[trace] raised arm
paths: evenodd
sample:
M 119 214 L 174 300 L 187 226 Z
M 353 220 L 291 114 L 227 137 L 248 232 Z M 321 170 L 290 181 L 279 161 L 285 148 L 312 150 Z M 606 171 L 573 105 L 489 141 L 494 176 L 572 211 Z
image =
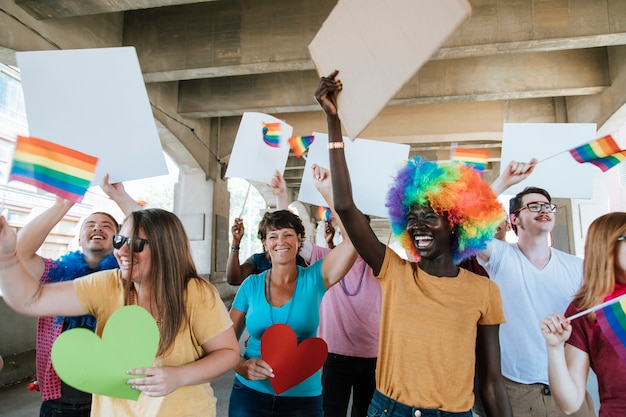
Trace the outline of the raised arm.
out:
M 332 223 L 332 218 L 331 221 L 329 221 L 325 222 L 324 227 L 324 237 L 326 242 L 329 249 L 333 249 L 335 247 L 334 240 L 335 233 L 335 229 Z
M 69 281 L 59 283 L 40 285 L 37 278 L 30 275 L 25 265 L 16 254 L 16 244 L 17 238 L 15 233 L 9 225 L 4 216 L 0 216 L 0 288 L 3 294 L 3 298 L 10 307 L 19 313 L 31 316 L 54 316 L 58 315 L 69 316 L 74 316 L 86 314 L 79 302 L 73 282 Z
M 491 185 L 492 190 L 494 191 L 496 195 L 500 195 L 510 187 L 519 183 L 527 178 L 533 171 L 537 163 L 537 158 L 532 158 L 529 162 L 523 163 L 525 162 L 510 161 L 509 163 L 503 172 Z M 493 246 L 492 241 L 488 241 L 486 248 L 478 252 L 477 255 L 478 259 L 484 263 L 488 262 L 492 252 Z
M 276 199 L 276 206 L 277 210 L 283 210 L 288 209 L 289 202 L 289 198 L 287 192 L 287 187 L 284 178 L 279 171 L 276 170 L 272 179 L 269 185 Z
M 138 211 L 144 208 L 136 202 L 126 191 L 122 182 L 111 184 L 109 182 L 109 174 L 106 174 L 103 179 L 101 186 L 102 189 L 108 197 L 115 201 L 122 211 L 125 216 L 127 216 L 134 211 Z
M 250 274 L 255 273 L 255 266 L 249 263 L 240 264 L 239 255 L 240 242 L 244 234 L 245 229 L 241 218 L 236 218 L 231 229 L 231 233 L 233 238 L 228 260 L 227 259 L 226 274 L 227 282 L 231 285 L 240 285 Z
M 519 183 L 528 177 L 533 171 L 537 163 L 537 158 L 532 158 L 529 162 L 523 163 L 525 162 L 510 161 L 509 163 L 501 175 L 495 179 L 491 186 L 496 195 L 500 195 L 510 187 Z
M 332 186 L 335 209 L 344 226 L 347 235 L 353 243 L 358 253 L 372 269 L 375 275 L 379 274 L 385 255 L 385 245 L 380 242 L 371 227 L 367 218 L 356 206 L 353 200 L 349 174 L 345 158 L 340 120 L 338 116 L 335 98 L 337 93 L 343 88 L 341 82 L 335 79 L 339 71 L 334 71 L 330 76 L 321 78 L 319 85 L 315 93 L 316 99 L 323 109 L 326 115 L 328 127 L 329 141 L 330 170 L 332 174 Z
M 586 393 L 586 385 L 590 364 L 589 357 L 587 353 L 575 347 L 565 343 L 571 335 L 572 327 L 568 320 L 562 314 L 553 314 L 544 318 L 539 325 L 546 342 L 548 361 L 548 374 L 551 391 L 559 408 L 567 414 L 573 413 L 580 409 L 584 401 Z
M 315 164 L 312 166 L 313 176 L 313 181 L 316 188 L 324 198 L 328 206 L 337 220 L 340 230 L 343 235 L 343 239 L 341 243 L 332 249 L 324 259 L 322 269 L 324 279 L 325 287 L 329 288 L 341 280 L 353 265 L 356 260 L 357 255 L 355 249 L 340 220 L 334 208 L 334 201 L 332 191 L 330 171 Z
M 20 231 L 17 238 L 16 250 L 25 267 L 36 280 L 43 274 L 45 267 L 44 261 L 36 252 L 44 242 L 46 238 L 52 230 L 63 218 L 68 212 L 74 204 L 74 202 L 57 197 L 54 205 L 43 212 L 27 224 Z

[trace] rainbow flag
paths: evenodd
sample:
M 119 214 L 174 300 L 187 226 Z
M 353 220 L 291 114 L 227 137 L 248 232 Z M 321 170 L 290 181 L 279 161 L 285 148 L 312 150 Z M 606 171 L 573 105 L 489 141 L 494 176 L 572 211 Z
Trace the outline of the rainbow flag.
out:
M 308 136 L 296 136 L 289 138 L 288 142 L 290 146 L 297 158 L 300 158 L 307 150 L 314 140 L 313 134 Z
M 626 294 L 611 300 L 610 304 L 599 310 L 596 313 L 597 320 L 604 335 L 613 346 L 619 357 L 626 363 Z
M 590 163 L 598 167 L 605 172 L 617 165 L 626 160 L 626 150 L 621 150 L 611 135 L 608 135 L 569 150 L 570 153 L 575 160 L 580 163 Z
M 33 137 L 18 136 L 12 165 L 8 181 L 14 180 L 26 183 L 71 201 L 80 202 L 87 190 L 93 178 L 98 158 L 80 152 L 57 144 Z
M 320 220 L 326 221 L 328 222 L 332 220 L 332 213 L 329 207 L 318 206 L 318 216 Z
M 482 172 L 486 169 L 489 155 L 488 150 L 484 149 L 455 148 L 453 152 L 452 160 L 460 162 L 466 165 L 471 167 L 476 170 Z
M 277 148 L 280 146 L 281 122 L 272 123 L 268 123 L 262 122 L 263 127 L 262 129 L 263 135 L 263 139 L 266 144 L 271 147 Z

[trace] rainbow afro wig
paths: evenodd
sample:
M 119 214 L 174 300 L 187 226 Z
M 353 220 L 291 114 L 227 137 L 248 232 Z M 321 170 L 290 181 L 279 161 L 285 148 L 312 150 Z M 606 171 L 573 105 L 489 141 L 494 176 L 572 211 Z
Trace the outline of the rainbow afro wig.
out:
M 386 206 L 389 210 L 392 232 L 406 250 L 417 260 L 420 260 L 407 229 L 407 215 L 413 205 L 428 205 L 440 216 L 445 216 L 454 231 L 452 253 L 455 264 L 475 254 L 486 247 L 486 242 L 492 239 L 499 223 L 504 219 L 503 209 L 495 194 L 488 184 L 484 182 L 477 171 L 461 163 L 448 163 L 439 165 L 434 162 L 427 161 L 419 157 L 413 157 L 398 172 L 390 189 L 387 194 Z

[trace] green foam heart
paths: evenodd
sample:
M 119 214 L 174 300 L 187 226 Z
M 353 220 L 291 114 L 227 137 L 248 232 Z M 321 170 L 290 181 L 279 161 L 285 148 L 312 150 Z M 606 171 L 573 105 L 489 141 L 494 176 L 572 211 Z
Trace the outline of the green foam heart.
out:
M 51 355 L 54 369 L 63 381 L 76 389 L 95 394 L 132 400 L 138 400 L 141 391 L 133 389 L 127 383 L 128 379 L 140 377 L 136 375 L 130 376 L 125 372 L 137 368 L 151 367 L 158 348 L 159 338 L 158 326 L 149 312 L 140 306 L 132 305 L 120 308 L 111 315 L 104 328 L 102 338 L 87 329 L 78 328 L 63 332 L 53 344 Z

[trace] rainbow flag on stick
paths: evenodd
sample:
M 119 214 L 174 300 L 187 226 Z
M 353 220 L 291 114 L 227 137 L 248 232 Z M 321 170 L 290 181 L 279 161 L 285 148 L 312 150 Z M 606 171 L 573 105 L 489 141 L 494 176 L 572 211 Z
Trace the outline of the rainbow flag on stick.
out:
M 604 335 L 613 346 L 619 357 L 626 363 L 626 294 L 617 297 L 567 318 L 571 320 L 587 315 L 595 310 L 598 323 Z
M 612 303 L 596 312 L 598 323 L 605 336 L 613 346 L 619 357 L 626 363 L 626 295 L 613 299 Z
M 87 190 L 93 178 L 98 158 L 80 152 L 48 141 L 32 137 L 18 136 L 12 165 L 8 181 L 14 180 L 26 183 L 71 201 L 80 202 Z
M 570 153 L 575 160 L 580 163 L 590 163 L 598 167 L 605 172 L 622 162 L 626 160 L 626 150 L 621 150 L 611 135 L 608 135 L 569 150 Z
M 488 161 L 489 152 L 485 149 L 455 148 L 453 152 L 452 160 L 464 163 L 465 165 L 469 166 L 478 171 L 482 172 L 486 169 Z
M 332 212 L 329 207 L 318 206 L 318 217 L 322 220 L 328 222 L 332 220 Z
M 281 123 L 277 122 L 273 123 L 267 123 L 263 122 L 262 125 L 263 139 L 266 144 L 271 147 L 278 148 L 280 145 Z
M 297 136 L 291 137 L 288 141 L 289 144 L 296 157 L 299 158 L 306 152 L 315 139 L 313 135 L 308 136 Z

